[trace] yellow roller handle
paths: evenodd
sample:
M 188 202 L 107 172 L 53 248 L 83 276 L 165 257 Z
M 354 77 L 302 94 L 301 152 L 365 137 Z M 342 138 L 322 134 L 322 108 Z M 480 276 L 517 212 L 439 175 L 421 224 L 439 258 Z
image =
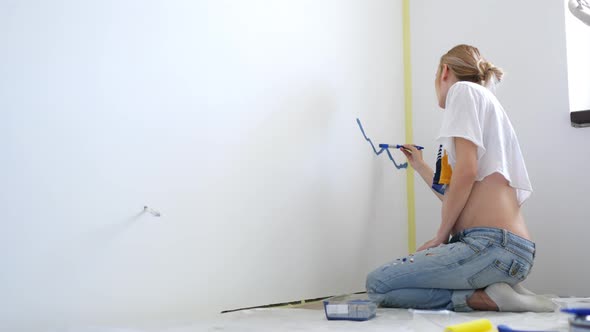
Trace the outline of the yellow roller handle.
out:
M 493 327 L 492 322 L 487 319 L 480 319 L 464 323 L 448 326 L 446 327 L 445 332 L 494 332 L 498 331 Z

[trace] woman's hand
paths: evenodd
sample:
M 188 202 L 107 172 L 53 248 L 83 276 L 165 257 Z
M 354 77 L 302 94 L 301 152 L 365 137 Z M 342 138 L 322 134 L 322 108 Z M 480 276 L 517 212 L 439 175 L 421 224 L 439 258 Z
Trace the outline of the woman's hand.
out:
M 411 166 L 417 171 L 419 172 L 421 168 L 425 165 L 425 163 L 423 159 L 422 151 L 417 149 L 414 145 L 408 144 L 404 144 L 402 148 L 399 149 L 403 152 Z
M 417 251 L 422 251 L 431 248 L 436 247 L 442 244 L 446 244 L 448 241 L 448 239 L 446 239 L 442 238 L 436 237 L 432 239 L 423 244 L 422 246 L 417 249 Z

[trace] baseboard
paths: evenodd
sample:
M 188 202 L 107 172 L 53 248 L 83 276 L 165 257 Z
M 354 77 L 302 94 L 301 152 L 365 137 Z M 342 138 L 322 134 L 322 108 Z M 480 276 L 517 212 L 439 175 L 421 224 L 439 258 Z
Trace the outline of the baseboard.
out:
M 221 312 L 222 314 L 251 309 L 268 308 L 281 307 L 301 305 L 306 303 L 318 301 L 334 297 L 335 296 L 326 296 L 324 297 L 315 298 L 309 299 L 303 299 L 305 300 L 287 302 L 270 304 L 250 307 L 239 308 L 235 309 L 225 310 Z M 361 291 L 353 293 L 351 294 L 363 294 L 367 292 Z

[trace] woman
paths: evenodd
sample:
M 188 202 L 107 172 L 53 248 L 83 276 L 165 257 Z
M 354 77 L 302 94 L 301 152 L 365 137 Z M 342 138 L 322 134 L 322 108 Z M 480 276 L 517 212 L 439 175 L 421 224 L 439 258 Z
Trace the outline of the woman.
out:
M 367 291 L 370 298 L 382 306 L 424 309 L 445 309 L 457 311 L 487 310 L 512 311 L 554 311 L 554 305 L 549 299 L 535 295 L 519 285 L 527 276 L 533 264 L 535 248 L 519 208 L 531 193 L 532 189 L 516 135 L 508 118 L 501 105 L 491 90 L 502 77 L 502 71 L 483 58 L 476 47 L 466 45 L 458 45 L 442 56 L 436 75 L 435 86 L 439 106 L 445 110 L 438 139 L 440 146 L 435 173 L 423 160 L 421 151 L 408 144 L 401 148 L 409 162 L 442 201 L 442 220 L 436 235 L 420 247 L 416 253 L 380 267 L 367 276 Z

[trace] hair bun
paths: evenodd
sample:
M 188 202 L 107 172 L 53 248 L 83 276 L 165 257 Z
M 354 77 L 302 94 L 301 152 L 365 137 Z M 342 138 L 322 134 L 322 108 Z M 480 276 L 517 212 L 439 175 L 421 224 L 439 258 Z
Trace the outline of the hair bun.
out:
M 482 59 L 480 59 L 477 64 L 480 74 L 484 75 L 484 77 L 486 73 L 492 69 L 493 65 L 486 60 Z
M 454 47 L 441 57 L 440 64 L 447 64 L 459 81 L 468 81 L 480 84 L 484 86 L 493 81 L 500 81 L 503 75 L 502 70 L 486 60 L 480 53 L 476 47 L 464 44 L 461 44 Z
M 488 61 L 484 59 L 482 59 L 478 61 L 478 67 L 480 74 L 481 80 L 486 83 L 490 81 L 493 77 L 497 82 L 501 81 L 503 75 L 503 71 L 499 68 L 498 68 Z

